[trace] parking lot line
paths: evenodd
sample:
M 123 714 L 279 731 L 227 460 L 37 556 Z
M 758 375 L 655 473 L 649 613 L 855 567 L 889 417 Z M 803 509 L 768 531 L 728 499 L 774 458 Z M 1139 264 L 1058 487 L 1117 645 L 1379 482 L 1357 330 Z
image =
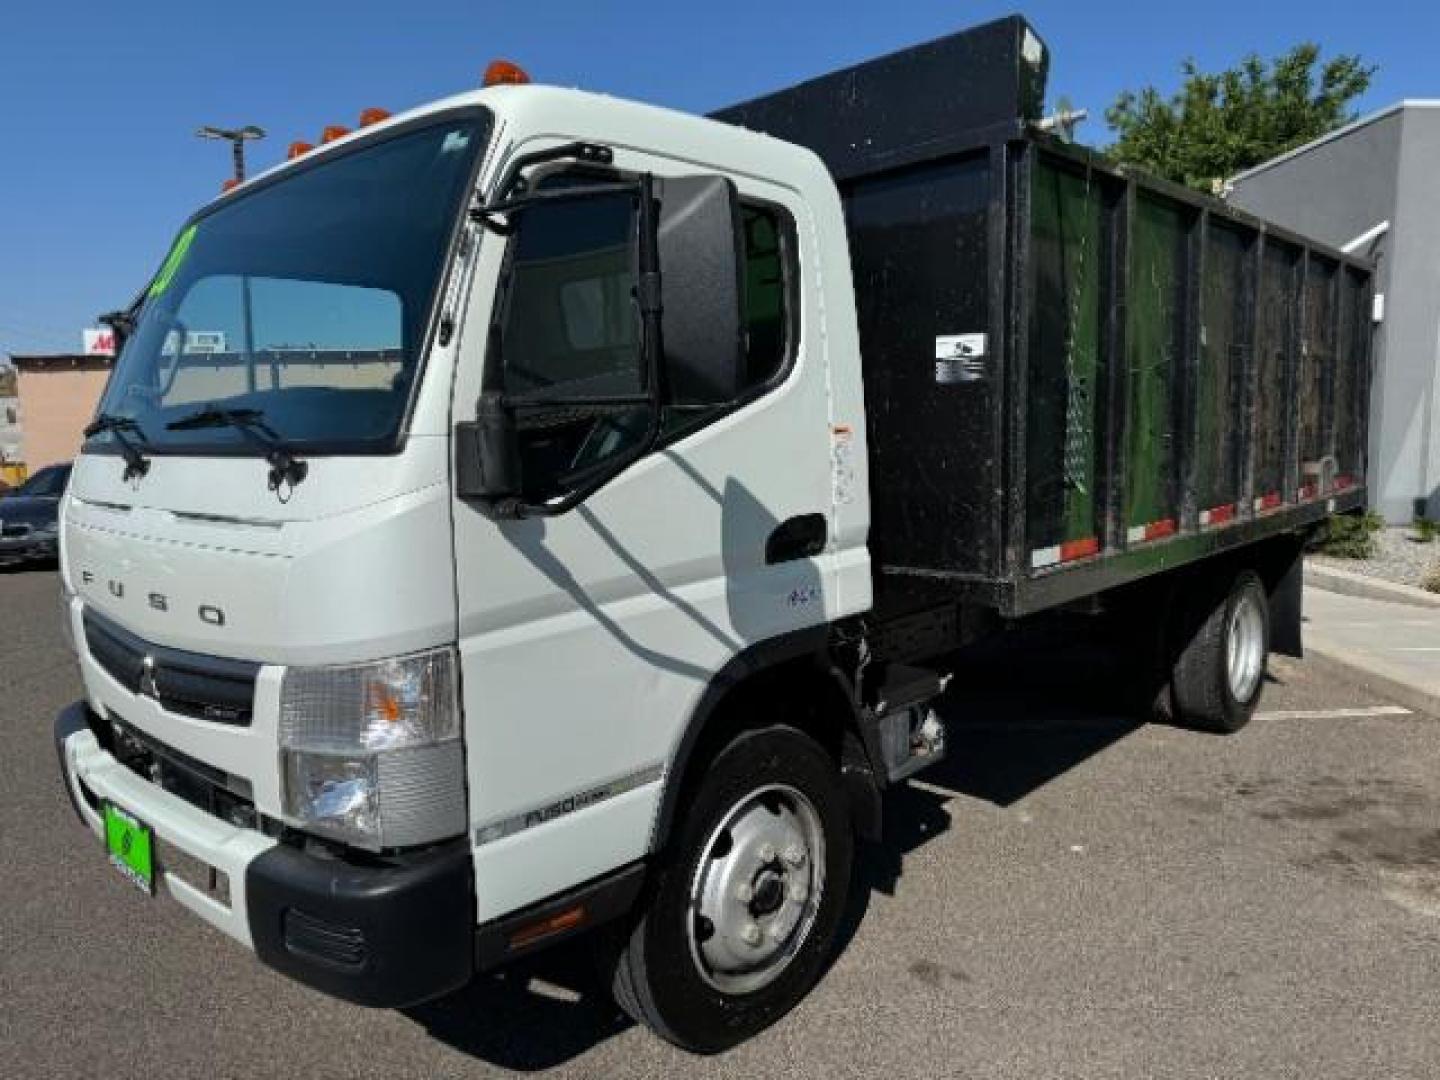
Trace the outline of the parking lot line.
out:
M 1255 713 L 1255 719 L 1286 720 L 1333 719 L 1363 718 L 1391 716 L 1414 715 L 1412 710 L 1398 705 L 1378 705 L 1365 707 L 1310 710 L 1282 710 L 1260 711 Z

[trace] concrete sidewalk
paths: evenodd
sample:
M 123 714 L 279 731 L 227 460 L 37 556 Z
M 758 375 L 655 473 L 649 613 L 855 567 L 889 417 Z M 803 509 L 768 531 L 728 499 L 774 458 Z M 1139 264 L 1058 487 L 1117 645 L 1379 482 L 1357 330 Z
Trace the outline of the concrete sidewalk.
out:
M 1369 688 L 1404 705 L 1433 716 L 1440 716 L 1440 612 L 1407 604 L 1342 594 L 1308 586 L 1304 598 L 1304 638 L 1307 655 L 1315 655 L 1342 666 Z

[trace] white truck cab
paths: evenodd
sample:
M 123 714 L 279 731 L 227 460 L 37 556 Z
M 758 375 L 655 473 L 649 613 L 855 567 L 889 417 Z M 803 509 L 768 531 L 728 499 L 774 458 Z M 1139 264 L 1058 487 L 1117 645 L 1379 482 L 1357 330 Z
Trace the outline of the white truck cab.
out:
M 81 816 L 101 835 L 136 825 L 157 849 L 147 867 L 126 867 L 293 976 L 357 1002 L 400 1006 L 462 985 L 476 967 L 632 906 L 648 860 L 670 839 L 691 744 L 720 691 L 768 648 L 777 662 L 816 652 L 815 631 L 870 606 L 863 404 L 843 221 L 834 185 L 813 153 L 730 125 L 572 90 L 506 84 L 442 101 L 329 143 L 226 194 L 189 221 L 141 301 L 64 506 L 62 578 L 87 696 L 58 730 L 66 781 Z M 763 893 L 773 957 L 794 947 L 817 915 L 824 868 L 791 867 L 772 853 Z M 507 394 L 509 454 L 524 480 L 501 493 L 469 480 L 480 401 Z M 810 860 L 811 799 L 778 791 L 741 817 L 781 856 Z M 677 253 L 657 290 L 641 246 L 646 233 L 661 253 Z M 187 881 L 172 852 L 202 871 Z M 669 364 L 654 362 L 661 332 Z

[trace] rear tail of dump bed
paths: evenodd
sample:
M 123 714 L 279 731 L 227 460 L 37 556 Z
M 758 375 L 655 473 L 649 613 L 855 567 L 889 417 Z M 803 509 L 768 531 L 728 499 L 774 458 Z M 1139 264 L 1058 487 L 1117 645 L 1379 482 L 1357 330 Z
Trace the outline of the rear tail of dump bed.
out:
M 1312 522 L 1363 503 L 1370 371 L 1370 266 L 1187 190 L 1115 166 L 1099 155 L 1037 132 L 1047 63 L 1044 46 L 1023 19 L 1010 18 L 834 74 L 719 113 L 717 117 L 815 148 L 834 174 L 845 202 L 862 347 L 871 456 L 872 545 L 882 584 L 926 578 L 1014 617 L 1042 609 Z

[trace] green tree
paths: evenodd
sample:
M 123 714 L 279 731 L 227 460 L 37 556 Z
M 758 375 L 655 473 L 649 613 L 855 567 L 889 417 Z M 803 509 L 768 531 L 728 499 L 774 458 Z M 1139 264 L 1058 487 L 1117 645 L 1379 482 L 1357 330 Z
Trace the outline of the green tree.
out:
M 1107 151 L 1114 160 L 1142 168 L 1167 179 L 1205 191 L 1233 175 L 1337 129 L 1355 117 L 1349 105 L 1369 88 L 1376 67 L 1365 65 L 1357 55 L 1342 55 L 1330 60 L 1317 70 L 1321 53 L 1317 44 L 1303 43 L 1268 64 L 1252 53 L 1238 67 L 1216 73 L 1202 73 L 1192 59 L 1182 63 L 1183 85 L 1169 100 L 1153 87 L 1123 92 L 1106 112 L 1106 119 L 1119 138 Z

